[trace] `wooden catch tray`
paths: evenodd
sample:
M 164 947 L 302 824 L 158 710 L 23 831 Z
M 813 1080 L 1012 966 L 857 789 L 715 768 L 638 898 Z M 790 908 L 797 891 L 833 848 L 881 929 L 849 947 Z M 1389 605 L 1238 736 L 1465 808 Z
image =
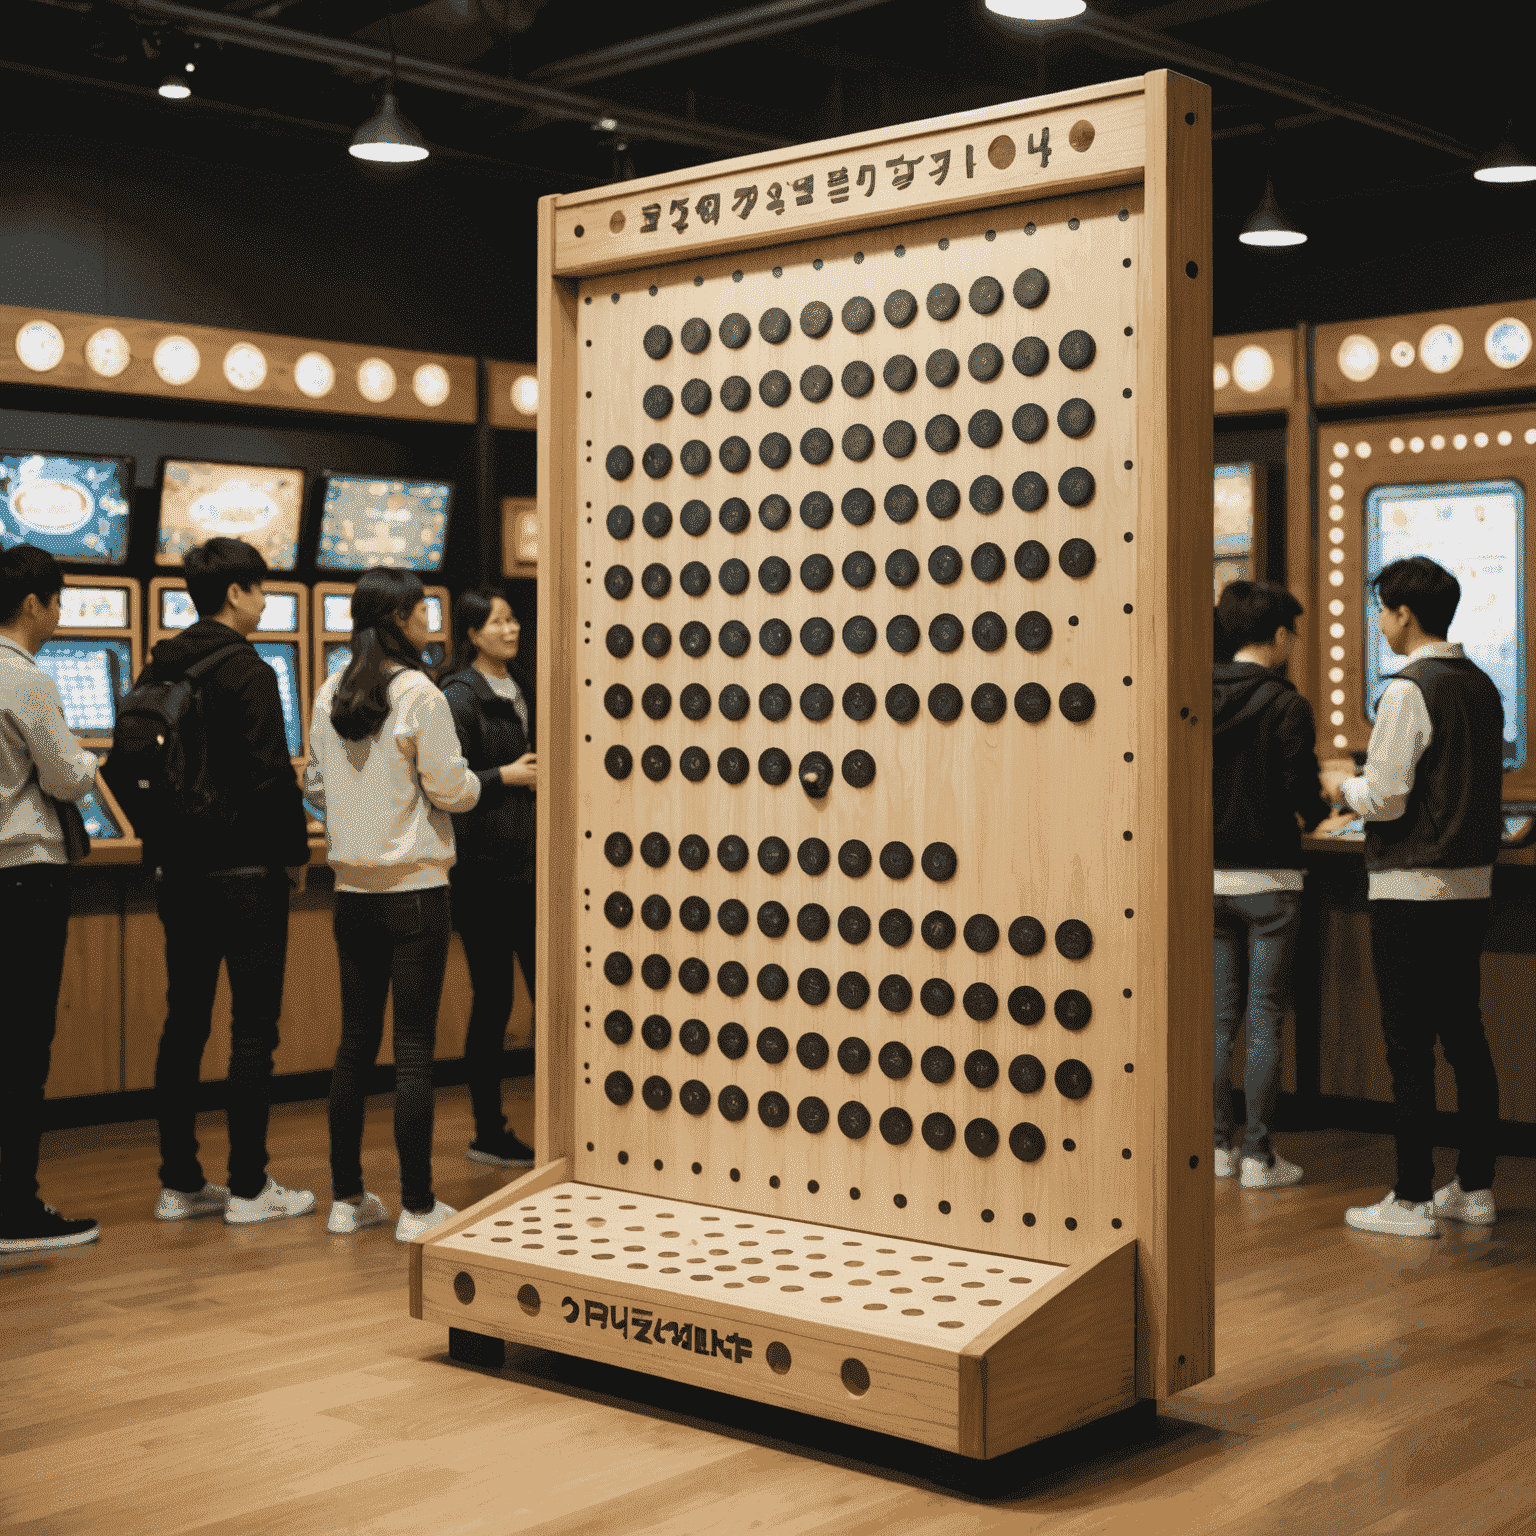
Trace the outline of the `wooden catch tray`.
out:
M 461 1330 L 645 1371 L 896 1435 L 976 1458 L 991 1457 L 1130 1405 L 1135 1401 L 1134 1240 L 1121 1242 L 1084 1265 L 1045 1263 L 577 1183 L 562 1159 L 496 1192 L 413 1246 L 413 1314 Z

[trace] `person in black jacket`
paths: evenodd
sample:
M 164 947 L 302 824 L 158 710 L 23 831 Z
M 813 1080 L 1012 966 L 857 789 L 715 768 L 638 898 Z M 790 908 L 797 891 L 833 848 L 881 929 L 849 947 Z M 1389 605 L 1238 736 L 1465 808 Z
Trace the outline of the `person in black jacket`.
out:
M 491 588 L 462 593 L 453 610 L 454 652 L 438 679 L 452 710 L 464 757 L 482 782 L 481 798 L 473 810 L 453 817 L 457 859 L 450 875 L 454 924 L 463 943 L 474 995 L 464 1046 L 476 1132 L 466 1154 L 471 1160 L 502 1168 L 533 1167 L 534 1151 L 506 1128 L 501 1103 L 503 1043 L 514 1000 L 514 955 L 520 962 L 531 1000 L 534 986 L 536 778 L 532 715 L 527 684 L 509 666 L 519 653 L 520 627 L 505 597 Z
M 306 815 L 288 749 L 277 676 L 249 642 L 263 612 L 266 565 L 261 553 L 240 540 L 217 536 L 188 552 L 184 566 L 187 588 L 200 619 L 184 633 L 155 645 L 150 663 L 156 681 L 175 681 L 195 662 L 221 649 L 227 653 L 199 681 L 208 767 L 221 792 L 223 828 L 182 839 L 167 828 L 145 847 L 145 863 L 155 867 L 157 908 L 165 935 L 168 1010 L 158 1050 L 155 1081 L 161 1155 L 158 1219 L 173 1220 L 221 1212 L 229 1224 L 246 1224 L 305 1214 L 315 1208 L 313 1193 L 279 1186 L 266 1172 L 269 1089 L 283 996 L 290 886 L 297 887 L 309 858 Z M 205 1182 L 194 1128 L 197 1092 L 221 961 L 227 965 L 232 1001 L 231 1050 L 228 1078 L 229 1187 Z
M 1301 605 L 1285 588 L 1266 582 L 1233 581 L 1222 591 L 1216 618 L 1233 659 L 1214 664 L 1213 725 L 1215 1013 L 1214 1107 L 1216 1176 L 1239 1174 L 1244 1188 L 1278 1187 L 1299 1181 L 1304 1171 L 1272 1151 L 1270 1129 L 1279 1077 L 1281 1024 L 1288 1002 L 1303 883 L 1299 822 L 1310 830 L 1325 821 L 1331 810 L 1321 793 L 1311 706 L 1281 674 L 1295 640 Z M 1232 1044 L 1246 1014 L 1246 1128 L 1236 1128 L 1231 1105 Z

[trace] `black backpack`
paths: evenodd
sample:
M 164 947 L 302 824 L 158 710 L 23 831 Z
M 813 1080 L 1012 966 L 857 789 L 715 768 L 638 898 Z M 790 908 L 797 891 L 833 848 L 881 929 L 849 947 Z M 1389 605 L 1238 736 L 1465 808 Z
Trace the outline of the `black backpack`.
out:
M 118 709 L 111 750 L 102 767 L 102 776 L 140 836 L 159 843 L 193 841 L 204 831 L 228 825 L 229 818 L 221 788 L 209 770 L 200 681 L 246 643 L 240 640 L 220 647 L 192 664 L 177 682 L 155 681 L 153 663 L 144 670 Z

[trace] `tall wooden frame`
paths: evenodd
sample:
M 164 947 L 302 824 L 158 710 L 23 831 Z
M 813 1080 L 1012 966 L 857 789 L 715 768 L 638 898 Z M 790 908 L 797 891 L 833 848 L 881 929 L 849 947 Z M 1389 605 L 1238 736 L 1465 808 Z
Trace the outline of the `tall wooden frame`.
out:
M 1209 528 L 1185 513 L 1211 494 L 1209 91 L 1164 73 L 541 202 L 540 223 L 541 782 L 537 1170 L 413 1245 L 411 1311 L 459 1330 L 605 1359 L 985 1457 L 1206 1378 L 1213 1369 L 1213 1194 L 1210 1152 Z M 718 937 L 735 894 L 955 907 L 967 940 L 944 948 L 942 913 L 919 939 L 815 939 L 817 902 L 801 908 L 802 938 Z M 813 561 L 780 603 L 770 561 L 733 597 L 741 573 L 621 576 L 604 566 L 814 554 L 859 541 L 895 558 L 905 540 L 931 558 L 927 580 L 822 585 Z M 818 345 L 850 382 L 822 408 L 730 410 L 725 372 L 784 368 L 816 400 Z M 812 965 L 782 1003 L 774 960 L 932 972 L 916 1009 L 893 986 L 860 1006 Z M 820 714 L 815 679 L 934 685 L 928 718 L 904 726 L 858 702 Z M 784 876 L 733 875 L 719 833 L 824 832 Z M 988 543 L 949 591 L 944 539 L 1013 542 L 1032 531 L 1052 546 L 1050 575 L 1031 588 L 1026 547 L 995 587 Z M 1050 607 L 1055 637 L 1043 647 L 1033 611 L 992 661 L 984 612 L 954 655 L 941 607 L 1030 606 Z M 935 352 L 916 392 L 861 386 L 855 363 L 931 346 L 974 350 L 967 379 Z M 858 885 L 857 861 L 817 870 L 841 836 L 931 842 L 909 886 L 893 861 Z M 749 771 L 761 748 L 822 746 L 835 779 L 822 799 Z M 731 680 L 805 685 L 795 724 L 776 725 L 765 697 L 739 726 L 724 707 Z M 942 475 L 980 467 L 968 510 L 934 482 L 929 520 L 894 482 Z M 921 1074 L 899 1080 L 899 1050 L 874 1069 L 853 1036 L 929 1046 Z M 1030 690 L 999 720 L 985 685 L 1048 681 L 1049 716 L 1033 724 Z M 812 1090 L 924 1113 L 921 1138 L 851 1102 L 831 1115 Z M 723 706 L 701 716 L 698 697 L 660 708 L 660 680 L 709 683 Z M 1019 409 L 1014 439 L 983 403 L 995 377 L 998 407 L 1042 394 L 1057 419 Z M 670 914 L 702 890 L 719 921 L 680 939 Z M 652 1008 L 709 1014 L 678 1033 L 624 1020 Z M 641 840 L 654 829 L 709 836 L 673 860 Z M 1028 985 L 996 995 L 1031 978 L 1057 992 L 1056 1020 L 1037 1030 Z M 930 620 L 931 643 L 903 658 L 902 605 Z M 771 1129 L 775 1083 L 801 1099 L 798 1124 Z M 780 475 L 773 443 L 746 444 L 780 425 L 801 449 Z M 697 617 L 673 652 L 645 621 Z M 1039 330 L 1054 361 L 1039 385 L 1024 333 Z M 680 523 L 639 512 L 649 498 L 688 499 Z M 726 631 L 739 612 L 751 647 L 733 671 Z M 741 1056 L 724 1023 L 750 1020 L 759 1055 Z M 863 426 L 935 413 L 921 437 Z M 689 373 L 704 374 L 725 408 L 704 416 Z M 734 544 L 736 485 L 749 503 L 770 492 Z M 749 748 L 747 781 L 730 788 L 729 751 Z M 771 1036 L 802 1035 L 782 1071 Z M 682 345 L 640 347 L 653 323 Z M 827 1065 L 822 1030 L 851 1037 Z M 1045 912 L 1057 944 L 1019 918 Z M 876 614 L 870 650 L 853 609 Z M 802 322 L 776 335 L 776 303 Z M 1095 577 L 1069 539 L 1093 543 Z M 1058 298 L 1044 309 L 1037 260 Z M 783 659 L 771 626 L 791 618 Z

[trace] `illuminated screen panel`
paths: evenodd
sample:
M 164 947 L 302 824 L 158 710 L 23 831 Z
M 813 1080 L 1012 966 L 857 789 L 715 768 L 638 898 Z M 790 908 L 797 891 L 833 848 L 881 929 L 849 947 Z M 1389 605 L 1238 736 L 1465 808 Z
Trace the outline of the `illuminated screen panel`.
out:
M 349 594 L 323 594 L 323 627 L 326 632 L 337 633 L 351 633 L 351 616 L 350 612 L 351 598 Z
M 350 643 L 341 641 L 332 641 L 325 644 L 325 662 L 327 679 L 337 675 L 344 670 L 351 657 Z
M 1504 760 L 1507 771 L 1522 767 L 1526 752 L 1526 676 L 1524 598 L 1524 492 L 1516 480 L 1376 487 L 1366 497 L 1366 613 L 1378 607 L 1369 583 L 1388 563 L 1417 555 L 1428 556 L 1451 572 L 1461 585 L 1461 598 L 1447 638 L 1462 645 L 1467 656 L 1486 672 L 1501 692 L 1505 716 Z M 1365 694 L 1368 715 L 1374 720 L 1377 701 L 1386 681 L 1407 663 L 1391 651 L 1376 625 L 1366 625 Z
M 443 632 L 443 615 L 441 598 L 428 594 L 424 599 L 426 603 L 429 628 L 434 633 Z
M 1255 511 L 1255 466 L 1251 464 L 1217 464 L 1214 475 L 1214 601 L 1219 601 L 1223 589 L 1231 580 L 1254 580 L 1253 556 Z
M 127 557 L 134 481 L 134 462 L 131 458 L 0 452 L 0 548 L 25 543 L 46 550 L 62 561 L 121 565 Z
M 65 586 L 62 590 L 59 625 L 60 629 L 101 628 L 129 628 L 129 593 L 125 587 L 105 587 Z
M 363 570 L 381 566 L 393 566 L 434 573 L 441 564 L 453 487 L 445 483 L 334 475 L 327 478 L 317 561 L 318 568 L 338 571 Z
M 277 675 L 285 729 L 290 757 L 295 758 L 302 756 L 301 697 L 298 675 L 298 647 L 296 642 L 278 641 L 255 641 L 255 649 Z
M 67 726 L 76 736 L 107 737 L 113 733 L 117 706 L 132 684 L 130 642 L 115 639 L 65 640 L 55 638 L 45 641 L 35 660 L 52 678 L 62 699 Z
M 259 633 L 298 633 L 298 594 L 289 592 L 278 592 L 266 594 L 263 612 L 257 626 Z
M 180 565 L 189 549 L 213 536 L 238 537 L 258 549 L 272 571 L 292 571 L 296 560 L 305 478 L 302 469 L 194 461 L 166 460 L 163 468 L 157 564 Z
M 118 824 L 92 790 L 78 803 L 88 835 L 93 839 L 104 840 L 122 839 L 125 835 L 122 827 Z
M 189 593 L 184 589 L 163 588 L 160 592 L 160 624 L 162 628 L 173 630 L 184 630 L 197 622 L 197 613 Z

